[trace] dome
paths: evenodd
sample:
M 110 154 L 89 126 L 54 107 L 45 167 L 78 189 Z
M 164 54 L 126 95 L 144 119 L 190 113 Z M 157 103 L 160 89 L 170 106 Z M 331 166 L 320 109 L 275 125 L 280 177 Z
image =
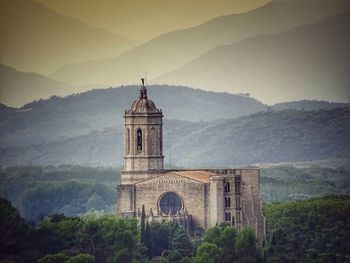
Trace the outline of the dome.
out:
M 142 79 L 142 85 L 140 89 L 140 92 L 139 99 L 135 100 L 132 105 L 130 111 L 134 113 L 158 113 L 160 112 L 156 107 L 153 101 L 148 99 L 147 94 L 147 90 L 144 85 L 144 79 Z
M 149 112 L 153 112 L 155 113 L 160 111 L 156 108 L 156 107 L 153 101 L 148 99 L 139 99 L 134 101 L 131 107 L 131 111 L 134 112 L 145 113 Z

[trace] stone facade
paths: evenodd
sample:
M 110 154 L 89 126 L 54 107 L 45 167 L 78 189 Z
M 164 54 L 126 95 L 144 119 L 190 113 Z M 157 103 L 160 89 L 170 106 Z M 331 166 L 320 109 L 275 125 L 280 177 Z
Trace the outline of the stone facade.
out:
M 163 166 L 162 123 L 162 113 L 148 97 L 146 88 L 142 85 L 139 98 L 133 103 L 131 108 L 125 112 L 125 157 L 124 170 L 122 174 L 122 183 L 117 188 L 117 215 L 125 217 L 140 217 L 140 210 L 144 204 L 148 221 L 156 220 L 161 222 L 170 221 L 179 221 L 190 233 L 199 234 L 218 223 L 225 223 L 232 224 L 239 230 L 245 225 L 250 225 L 255 231 L 260 242 L 265 241 L 265 219 L 262 214 L 260 192 L 260 170 L 255 168 L 219 169 L 175 170 L 164 170 Z

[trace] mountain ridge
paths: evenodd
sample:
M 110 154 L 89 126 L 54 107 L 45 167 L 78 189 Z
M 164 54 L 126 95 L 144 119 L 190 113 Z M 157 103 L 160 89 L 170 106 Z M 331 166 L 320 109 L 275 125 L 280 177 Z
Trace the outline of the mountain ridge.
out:
M 350 4 L 343 1 L 332 2 L 324 1 L 317 8 L 302 1 L 293 1 L 293 4 L 287 1 L 280 0 L 271 3 L 246 13 L 213 19 L 196 27 L 184 30 L 179 30 L 161 35 L 145 43 L 125 52 L 118 57 L 113 59 L 91 61 L 87 63 L 72 64 L 64 67 L 52 73 L 51 76 L 74 84 L 79 84 L 102 83 L 110 85 L 118 85 L 126 83 L 133 83 L 135 75 L 143 76 L 145 69 L 145 63 L 147 63 L 147 71 L 152 74 L 150 78 L 154 78 L 179 67 L 183 65 L 214 47 L 224 44 L 234 43 L 247 37 L 259 34 L 278 32 L 295 27 L 303 23 L 311 22 L 341 11 L 350 9 Z M 225 22 L 230 18 L 234 21 Z M 221 25 L 222 20 L 225 20 Z
M 132 102 L 138 97 L 139 87 L 130 85 L 117 88 L 99 89 L 63 97 L 54 96 L 46 100 L 33 101 L 18 109 L 0 110 L 0 145 L 4 147 L 17 145 L 18 146 L 31 144 L 46 143 L 89 133 L 93 130 L 101 130 L 109 126 L 119 123 L 123 123 L 124 110 L 129 108 Z M 166 118 L 193 121 L 207 120 L 206 121 L 239 116 L 265 110 L 266 106 L 253 98 L 225 93 L 216 93 L 180 86 L 157 85 L 148 87 L 149 98 L 155 101 L 158 108 L 162 108 Z
M 48 73 L 58 68 L 64 64 L 117 55 L 137 43 L 134 41 L 112 33 L 102 29 L 94 28 L 79 20 L 66 17 L 54 11 L 39 3 L 29 0 L 3 0 L 0 4 L 0 21 L 2 25 L 0 29 L 0 34 L 2 37 L 0 62 L 22 71 L 34 71 L 43 74 Z
M 22 72 L 14 68 L 0 63 L 0 101 L 5 104 L 9 106 L 16 107 L 21 106 L 28 102 L 38 98 L 46 99 L 54 95 L 66 95 L 71 93 L 75 90 L 70 84 L 55 80 L 43 75 L 37 73 L 31 72 Z
M 181 83 L 187 85 L 198 86 L 207 89 L 213 86 L 215 79 L 215 85 L 222 90 L 232 89 L 232 82 L 237 92 L 247 92 L 267 103 L 286 100 L 315 99 L 339 101 L 350 101 L 350 96 L 347 84 L 350 80 L 347 73 L 349 66 L 350 53 L 348 47 L 350 43 L 350 35 L 347 29 L 350 24 L 350 12 L 343 12 L 313 24 L 306 25 L 273 35 L 260 35 L 234 44 L 217 47 L 209 51 L 198 58 L 174 71 L 154 80 L 154 82 L 161 83 L 177 84 Z M 266 94 L 272 94 L 268 98 Z
M 229 167 L 233 165 L 248 165 L 254 163 L 311 161 L 315 160 L 350 157 L 350 139 L 347 135 L 350 125 L 350 107 L 327 110 L 308 111 L 296 110 L 270 111 L 261 112 L 232 119 L 193 123 L 185 121 L 165 120 L 164 125 L 164 147 L 165 163 L 169 162 L 169 148 L 171 144 L 173 165 L 183 167 Z M 113 165 L 122 165 L 124 152 L 124 129 L 122 124 L 99 131 L 92 131 L 91 133 L 55 142 L 11 148 L 0 148 L 0 162 L 1 166 L 22 165 L 48 165 L 71 164 L 106 166 Z

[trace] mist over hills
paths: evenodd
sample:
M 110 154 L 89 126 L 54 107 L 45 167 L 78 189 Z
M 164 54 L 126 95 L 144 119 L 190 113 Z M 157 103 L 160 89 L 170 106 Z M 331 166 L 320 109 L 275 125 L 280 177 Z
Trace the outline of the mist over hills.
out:
M 349 87 L 350 77 L 348 73 L 350 66 L 350 11 L 330 17 L 315 24 L 302 26 L 298 28 L 275 35 L 269 35 L 257 36 L 235 44 L 219 47 L 210 51 L 197 59 L 178 69 L 157 79 L 156 82 L 176 84 L 181 83 L 207 89 L 214 86 L 224 90 L 234 89 L 240 92 L 249 92 L 255 97 L 268 103 L 279 101 L 307 99 L 317 98 L 322 100 L 345 101 L 350 101 L 350 91 Z
M 300 110 L 310 111 L 313 110 L 321 110 L 319 109 L 328 110 L 338 108 L 346 107 L 350 107 L 350 103 L 336 103 L 327 101 L 309 100 L 303 100 L 299 101 L 294 101 L 279 103 L 274 104 L 271 108 L 276 111 L 291 109 Z
M 63 16 L 40 4 L 30 0 L 0 0 L 0 34 L 1 38 L 0 53 L 0 62 L 4 64 L 9 65 L 23 71 L 34 71 L 40 73 L 49 73 L 66 64 L 105 57 L 116 56 L 127 49 L 135 45 L 136 41 L 99 29 L 94 28 L 80 21 Z
M 125 86 L 117 88 L 100 89 L 61 98 L 56 96 L 46 100 L 35 101 L 26 105 L 19 109 L 3 107 L 0 111 L 0 147 L 7 147 L 46 143 L 53 142 L 90 133 L 94 130 L 102 130 L 108 127 L 123 123 L 124 110 L 129 108 L 131 104 L 139 95 L 139 86 Z M 155 101 L 158 108 L 162 109 L 166 118 L 184 120 L 193 122 L 232 118 L 265 110 L 266 106 L 253 98 L 244 96 L 225 93 L 218 93 L 178 86 L 157 85 L 148 87 L 149 98 Z
M 172 164 L 185 167 L 207 167 L 244 165 L 262 162 L 286 162 L 307 161 L 337 158 L 350 158 L 350 140 L 348 133 L 350 126 L 350 108 L 338 108 L 330 110 L 306 111 L 289 110 L 281 111 L 266 111 L 234 119 L 193 123 L 182 121 L 166 120 L 164 124 L 164 147 L 165 163 L 169 162 L 169 148 L 171 144 Z M 98 165 L 122 165 L 124 135 L 122 124 L 115 127 L 110 127 L 100 131 L 94 131 L 89 134 L 56 142 L 20 147 L 0 148 L 0 164 L 4 166 L 9 165 L 53 165 L 66 163 L 73 164 Z
M 35 73 L 25 72 L 21 72 L 11 67 L 1 64 L 0 65 L 0 101 L 5 104 L 11 106 L 21 106 L 29 101 L 33 101 L 37 98 L 47 98 L 53 95 L 66 95 L 71 93 L 74 89 L 70 84 L 59 81 L 54 80 L 42 75 Z
M 246 38 L 262 34 L 272 34 L 281 32 L 306 23 L 314 22 L 331 15 L 350 9 L 350 1 L 303 1 L 299 0 L 291 1 L 278 0 L 246 13 L 219 17 L 192 28 L 167 33 L 159 36 L 144 44 L 138 46 L 125 52 L 117 58 L 110 58 L 73 64 L 65 66 L 51 74 L 52 77 L 77 85 L 89 84 L 94 83 L 98 84 L 117 85 L 125 83 L 134 83 L 135 75 L 142 76 L 148 71 L 152 79 L 175 69 L 196 58 L 200 55 L 220 45 L 235 43 Z M 220 89 L 221 84 L 209 87 L 213 90 Z M 229 91 L 234 91 L 234 87 L 230 87 Z

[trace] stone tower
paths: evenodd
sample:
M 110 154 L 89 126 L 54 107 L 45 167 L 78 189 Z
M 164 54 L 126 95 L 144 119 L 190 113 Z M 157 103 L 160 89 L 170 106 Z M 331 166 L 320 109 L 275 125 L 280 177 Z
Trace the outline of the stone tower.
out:
M 144 85 L 144 79 L 142 79 L 142 85 L 139 92 L 139 98 L 134 101 L 130 109 L 125 111 L 125 145 L 124 170 L 122 174 L 123 183 L 134 183 L 134 182 L 149 178 L 152 174 L 161 172 L 163 169 L 163 162 L 162 127 L 163 124 L 162 119 L 163 115 L 161 110 L 157 109 L 153 101 L 148 99 L 146 87 Z

